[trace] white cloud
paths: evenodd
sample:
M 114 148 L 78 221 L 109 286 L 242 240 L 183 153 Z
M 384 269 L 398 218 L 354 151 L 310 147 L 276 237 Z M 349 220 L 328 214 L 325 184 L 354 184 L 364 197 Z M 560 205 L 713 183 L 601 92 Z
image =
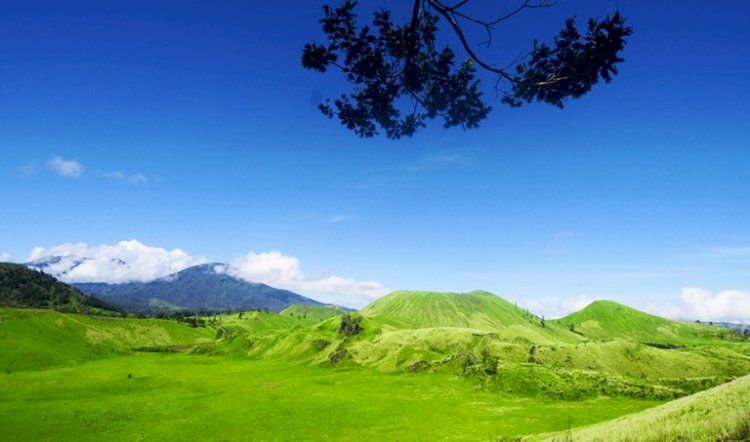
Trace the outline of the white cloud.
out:
M 705 289 L 688 287 L 682 289 L 680 304 L 658 304 L 650 306 L 646 309 L 655 314 L 669 318 L 691 321 L 695 320 L 719 322 L 750 323 L 750 291 L 726 290 L 713 294 Z
M 49 263 L 44 270 L 67 282 L 99 282 L 118 283 L 134 281 L 147 281 L 179 271 L 190 266 L 207 262 L 205 258 L 194 258 L 181 249 L 168 250 L 145 245 L 136 240 L 129 240 L 113 245 L 90 246 L 85 243 L 72 244 L 68 243 L 48 248 L 36 247 L 30 252 L 28 261 L 45 260 Z
M 560 299 L 556 298 L 522 298 L 517 300 L 517 304 L 521 307 L 527 309 L 531 312 L 549 319 L 560 318 L 584 308 L 597 299 L 584 294 L 578 296 Z
M 0 254 L 0 262 L 9 262 L 11 258 L 11 256 L 9 253 L 5 252 L 1 253 Z
M 259 253 L 250 253 L 234 260 L 229 270 L 230 274 L 251 282 L 261 282 L 274 287 L 286 289 L 312 296 L 321 301 L 361 308 L 389 291 L 374 281 L 359 281 L 334 275 L 307 276 L 301 269 L 298 258 L 292 256 L 284 255 L 278 251 Z
M 593 298 L 587 295 L 583 294 L 575 297 L 563 299 L 559 304 L 562 316 L 578 311 L 586 307 L 590 304 L 596 300 L 596 298 Z
M 148 178 L 144 175 L 140 173 L 131 174 L 124 172 L 120 170 L 101 172 L 101 176 L 108 178 L 121 181 L 129 184 L 138 185 L 143 185 L 148 184 Z
M 67 282 L 97 282 L 118 283 L 136 281 L 147 281 L 166 276 L 191 266 L 206 263 L 206 258 L 192 256 L 180 249 L 167 250 L 145 245 L 135 239 L 112 245 L 89 246 L 85 243 L 68 243 L 47 248 L 35 247 L 29 254 L 28 261 L 39 261 L 44 270 Z M 298 258 L 282 254 L 279 250 L 260 253 L 249 253 L 234 260 L 228 265 L 215 265 L 214 272 L 229 274 L 247 281 L 264 283 L 276 288 L 291 290 L 319 301 L 353 307 L 363 307 L 389 291 L 375 281 L 360 281 L 335 275 L 322 275 L 308 276 L 302 270 Z
M 76 160 L 66 160 L 58 156 L 57 156 L 47 161 L 47 166 L 55 173 L 64 177 L 77 178 L 81 176 L 85 169 L 85 168 L 81 163 Z

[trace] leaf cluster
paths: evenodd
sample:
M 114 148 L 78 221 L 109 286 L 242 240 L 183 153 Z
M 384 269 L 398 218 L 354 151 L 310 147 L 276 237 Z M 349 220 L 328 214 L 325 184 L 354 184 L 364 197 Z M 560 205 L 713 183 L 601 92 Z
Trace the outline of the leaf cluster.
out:
M 359 27 L 354 9 L 357 1 L 347 0 L 339 8 L 324 7 L 324 16 L 320 21 L 328 41 L 327 45 L 312 43 L 306 44 L 303 51 L 302 63 L 305 68 L 325 72 L 333 66 L 340 69 L 355 87 L 351 93 L 343 94 L 332 102 L 328 100 L 318 108 L 329 118 L 338 117 L 341 123 L 361 137 L 373 137 L 381 128 L 389 138 L 395 139 L 412 135 L 430 119 L 442 118 L 444 127 L 460 126 L 466 128 L 476 128 L 491 108 L 481 100 L 480 81 L 476 78 L 474 64 L 470 61 L 457 63 L 454 51 L 447 46 L 440 49 L 436 48 L 437 16 L 424 11 L 416 15 L 410 23 L 399 25 L 393 22 L 390 11 L 382 10 L 375 13 L 372 27 L 367 25 Z
M 535 100 L 562 108 L 568 98 L 580 98 L 602 80 L 608 83 L 618 72 L 617 65 L 624 60 L 620 55 L 632 30 L 619 13 L 600 21 L 589 19 L 586 31 L 582 33 L 575 27 L 575 18 L 568 19 L 563 30 L 555 36 L 551 45 L 535 40 L 531 52 L 523 60 L 501 68 L 478 57 L 465 33 L 461 23 L 484 27 L 491 42 L 494 26 L 525 9 L 551 7 L 549 1 L 536 4 L 526 0 L 516 10 L 493 21 L 484 21 L 468 15 L 460 9 L 471 0 L 464 0 L 450 7 L 439 0 L 414 0 L 411 20 L 403 25 L 393 22 L 390 11 L 381 9 L 375 13 L 371 24 L 360 25 L 355 9 L 357 0 L 345 0 L 340 7 L 323 6 L 323 18 L 319 20 L 326 38 L 326 44 L 308 43 L 303 47 L 302 67 L 324 73 L 334 68 L 342 72 L 353 89 L 333 100 L 327 98 L 318 108 L 329 118 L 338 118 L 341 123 L 361 137 L 372 137 L 383 131 L 388 138 L 395 139 L 411 136 L 431 120 L 440 118 L 444 127 L 476 128 L 487 116 L 492 107 L 482 98 L 481 82 L 477 75 L 477 67 L 498 76 L 496 88 L 505 80 L 511 85 L 500 101 L 515 108 Z M 462 62 L 449 45 L 437 47 L 438 19 L 444 20 L 467 55 Z
M 625 60 L 618 54 L 624 49 L 626 37 L 632 34 L 632 28 L 626 26 L 624 17 L 618 12 L 600 22 L 592 18 L 588 22 L 587 32 L 584 36 L 575 28 L 575 18 L 568 19 L 564 29 L 554 38 L 554 47 L 535 41 L 529 61 L 516 66 L 518 81 L 513 82 L 512 90 L 503 97 L 502 102 L 517 107 L 524 102 L 540 101 L 562 108 L 567 98 L 580 98 L 602 79 L 608 84 L 618 72 L 617 64 Z

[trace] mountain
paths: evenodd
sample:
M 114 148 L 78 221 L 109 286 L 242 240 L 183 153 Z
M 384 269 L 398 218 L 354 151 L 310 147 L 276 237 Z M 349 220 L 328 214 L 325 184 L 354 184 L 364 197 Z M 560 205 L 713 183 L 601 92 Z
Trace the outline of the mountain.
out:
M 277 289 L 261 283 L 252 283 L 231 275 L 227 272 L 228 268 L 227 264 L 214 263 L 190 267 L 179 272 L 148 282 L 134 282 L 117 284 L 99 283 L 77 283 L 72 285 L 89 295 L 95 296 L 122 308 L 132 311 L 147 313 L 181 310 L 204 310 L 221 311 L 261 309 L 278 312 L 294 304 L 323 305 L 318 302 L 286 290 Z
M 706 338 L 720 338 L 737 332 L 710 325 L 670 320 L 649 314 L 612 301 L 596 301 L 579 311 L 553 322 L 561 324 L 588 338 L 597 340 L 632 339 L 646 343 L 682 345 Z
M 723 328 L 738 330 L 739 332 L 746 333 L 750 333 L 750 324 L 737 323 L 719 322 L 711 322 L 708 324 L 719 326 Z
M 109 305 L 93 297 L 84 295 L 81 291 L 59 281 L 52 276 L 40 271 L 34 270 L 20 264 L 0 263 L 0 306 L 15 307 L 48 308 L 66 312 L 85 313 L 101 313 L 112 309 Z

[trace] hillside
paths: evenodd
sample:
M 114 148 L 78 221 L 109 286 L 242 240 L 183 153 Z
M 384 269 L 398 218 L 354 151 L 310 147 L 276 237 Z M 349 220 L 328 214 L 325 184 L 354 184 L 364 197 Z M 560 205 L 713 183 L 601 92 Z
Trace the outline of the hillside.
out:
M 606 422 L 568 431 L 522 439 L 529 442 L 534 441 L 582 441 L 621 442 L 638 440 L 647 441 L 691 441 L 695 442 L 732 441 L 750 441 L 750 376 L 746 376 L 729 383 L 640 412 Z
M 331 305 L 314 305 L 296 304 L 288 307 L 279 313 L 282 316 L 286 316 L 310 321 L 310 323 L 317 323 L 333 317 L 341 315 L 347 312 L 339 306 Z
M 452 327 L 492 330 L 502 329 L 512 325 L 528 325 L 533 322 L 538 322 L 536 317 L 491 293 L 479 291 L 464 294 L 408 291 L 398 291 L 382 297 L 361 310 L 362 315 L 386 324 L 399 328 Z
M 740 338 L 739 333 L 733 330 L 702 324 L 677 321 L 670 320 L 656 316 L 610 301 L 596 301 L 581 310 L 558 320 L 553 321 L 571 329 L 587 338 L 597 340 L 631 339 L 650 344 L 679 346 L 695 343 L 702 340 L 709 339 Z
M 96 283 L 78 283 L 73 285 L 86 294 L 98 297 L 119 307 L 132 311 L 147 313 L 165 312 L 184 309 L 189 310 L 231 311 L 242 310 L 266 310 L 278 312 L 294 304 L 321 305 L 323 304 L 290 291 L 277 289 L 261 283 L 252 283 L 228 274 L 226 265 L 217 263 L 194 266 L 151 282 L 135 282 L 118 284 Z
M 542 323 L 541 319 L 490 293 L 474 292 L 466 294 L 419 292 L 397 292 L 378 300 L 351 317 L 360 318 L 361 331 L 350 336 L 341 331 L 342 316 L 336 316 L 317 323 L 306 322 L 298 315 L 253 314 L 241 320 L 227 320 L 221 325 L 234 331 L 204 351 L 217 354 L 237 354 L 259 359 L 283 359 L 311 364 L 355 366 L 393 372 L 409 371 L 449 372 L 478 378 L 502 391 L 570 397 L 587 396 L 606 390 L 611 394 L 641 395 L 658 398 L 681 396 L 719 384 L 750 371 L 749 347 L 733 335 L 712 334 L 717 328 L 687 324 L 687 330 L 709 330 L 698 340 L 659 344 L 632 338 L 649 335 L 651 316 L 645 315 L 643 330 L 620 327 L 625 331 L 611 330 L 610 339 L 594 341 L 569 330 L 566 325 L 553 321 Z M 673 322 L 656 317 L 661 328 Z M 280 321 L 288 317 L 296 321 Z
M 81 291 L 59 281 L 52 276 L 36 270 L 30 269 L 23 265 L 8 263 L 0 263 L 0 306 L 14 307 L 48 308 L 62 311 L 84 313 L 115 313 L 107 303 L 93 297 L 84 295 Z
M 187 324 L 166 320 L 106 317 L 69 314 L 47 310 L 0 308 L 0 372 L 13 372 L 21 370 L 36 370 L 54 366 L 75 364 L 104 357 L 126 354 L 133 349 L 182 345 L 190 345 L 213 340 L 215 330 L 208 328 L 191 328 Z

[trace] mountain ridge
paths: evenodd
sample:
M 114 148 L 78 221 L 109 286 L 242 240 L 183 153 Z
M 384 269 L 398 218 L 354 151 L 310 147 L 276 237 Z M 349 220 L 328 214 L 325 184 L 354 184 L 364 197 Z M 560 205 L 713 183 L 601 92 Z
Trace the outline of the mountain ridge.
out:
M 266 310 L 278 312 L 294 304 L 319 305 L 324 304 L 288 290 L 278 289 L 262 283 L 250 282 L 232 275 L 228 271 L 229 265 L 221 263 L 211 263 L 192 266 L 177 272 L 147 282 L 107 283 L 77 283 L 71 284 L 85 293 L 105 300 L 122 308 L 141 313 L 153 313 L 178 310 L 203 310 L 222 311 L 245 310 Z

